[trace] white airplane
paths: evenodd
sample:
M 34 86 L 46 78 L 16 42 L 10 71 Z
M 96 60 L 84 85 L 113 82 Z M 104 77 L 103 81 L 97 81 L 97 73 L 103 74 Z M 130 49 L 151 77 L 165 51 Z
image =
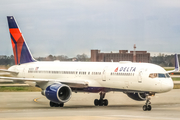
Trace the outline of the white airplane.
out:
M 21 82 L 29 84 L 38 87 L 42 89 L 42 95 L 46 96 L 46 98 L 50 100 L 50 107 L 63 107 L 65 103 L 69 101 L 73 92 L 77 92 L 100 93 L 100 99 L 94 99 L 94 106 L 108 106 L 108 100 L 104 99 L 106 93 L 113 91 L 121 92 L 125 93 L 129 97 L 135 100 L 140 101 L 147 101 L 143 107 L 143 111 L 151 110 L 151 104 L 149 96 L 153 96 L 157 93 L 161 93 L 170 91 L 174 85 L 172 80 L 168 73 L 173 72 L 179 71 L 179 67 L 178 58 L 175 54 L 175 70 L 171 71 L 166 71 L 161 67 L 157 65 L 148 63 L 133 63 L 128 61 L 114 62 L 62 62 L 58 61 L 46 62 L 36 61 L 33 57 L 13 16 L 7 16 L 10 34 L 14 55 L 15 65 L 11 67 L 7 70 L 0 70 L 1 72 L 5 72 L 10 74 L 14 77 L 0 77 L 0 79 L 8 80 L 12 80 L 15 82 Z

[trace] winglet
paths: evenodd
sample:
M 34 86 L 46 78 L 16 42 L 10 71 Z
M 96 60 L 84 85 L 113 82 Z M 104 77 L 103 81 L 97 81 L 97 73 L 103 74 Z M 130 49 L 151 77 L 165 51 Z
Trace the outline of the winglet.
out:
M 169 73 L 174 72 L 178 72 L 179 70 L 179 65 L 178 54 L 175 54 L 175 69 L 171 71 L 166 71 Z

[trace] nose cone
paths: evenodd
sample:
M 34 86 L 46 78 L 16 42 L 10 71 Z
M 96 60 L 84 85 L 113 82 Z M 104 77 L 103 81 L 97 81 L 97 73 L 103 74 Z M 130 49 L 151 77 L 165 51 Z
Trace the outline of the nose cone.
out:
M 174 85 L 174 84 L 171 78 L 167 79 L 166 79 L 162 81 L 162 89 L 161 87 L 162 92 L 167 92 L 173 89 Z

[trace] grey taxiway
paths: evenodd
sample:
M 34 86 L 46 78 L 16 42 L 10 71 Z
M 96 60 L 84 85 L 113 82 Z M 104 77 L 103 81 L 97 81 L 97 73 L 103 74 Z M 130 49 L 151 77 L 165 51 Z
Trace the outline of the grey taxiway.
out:
M 57 107 L 49 107 L 49 101 L 43 96 L 42 96 L 40 92 L 0 92 L 0 119 L 9 120 L 28 120 L 41 119 L 46 120 L 50 119 L 57 120 L 55 119 L 72 120 L 97 120 L 95 119 L 102 120 L 100 119 L 107 120 L 129 120 L 133 119 L 142 120 L 148 120 L 152 119 L 157 120 L 161 119 L 165 120 L 169 120 L 171 119 L 176 120 L 180 119 L 180 89 L 175 89 L 167 93 L 157 94 L 151 98 L 152 106 L 152 111 L 142 111 L 142 107 L 145 103 L 145 101 L 140 101 L 142 102 L 131 100 L 133 99 L 128 98 L 126 94 L 119 92 L 112 93 L 114 92 L 107 93 L 105 98 L 109 100 L 109 106 L 94 106 L 94 99 L 99 98 L 99 94 L 93 93 L 87 94 L 89 93 L 73 93 L 70 101 L 66 103 L 63 108 Z

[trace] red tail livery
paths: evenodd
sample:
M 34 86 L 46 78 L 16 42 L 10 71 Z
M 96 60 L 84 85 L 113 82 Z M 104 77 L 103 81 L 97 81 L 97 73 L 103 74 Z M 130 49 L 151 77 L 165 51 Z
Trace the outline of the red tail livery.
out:
M 16 66 L 17 64 L 21 64 L 31 62 L 35 62 L 35 60 L 32 56 L 26 43 L 19 28 L 18 27 L 18 26 L 13 16 L 7 16 L 8 21 L 9 29 L 12 45 L 14 56 Z

